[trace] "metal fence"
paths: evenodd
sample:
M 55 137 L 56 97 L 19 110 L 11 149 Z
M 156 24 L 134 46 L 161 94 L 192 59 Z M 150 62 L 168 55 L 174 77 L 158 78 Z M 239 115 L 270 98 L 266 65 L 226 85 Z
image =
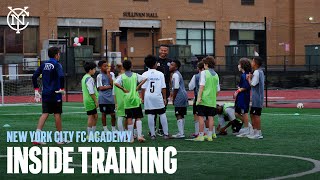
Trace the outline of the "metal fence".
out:
M 268 66 L 262 66 L 265 72 L 266 78 L 265 84 L 267 89 L 266 94 L 270 91 L 271 94 L 276 97 L 281 96 L 281 98 L 289 93 L 285 93 L 279 94 L 278 90 L 313 90 L 311 93 L 317 92 L 320 87 L 320 56 L 268 56 L 267 60 Z M 19 75 L 26 74 L 31 74 L 34 72 L 41 62 L 37 61 L 19 62 L 18 60 L 11 63 L 3 63 L 4 61 L 0 61 L 0 74 L 2 74 L 1 83 L 2 93 L 5 98 L 12 96 L 12 99 L 17 99 L 16 96 L 22 96 L 28 94 L 21 89 L 29 89 L 32 97 L 32 84 L 31 79 L 20 78 Z M 235 90 L 240 80 L 240 73 L 237 68 L 238 62 L 241 57 L 231 56 L 233 57 L 215 57 L 217 62 L 215 69 L 218 74 L 220 79 L 221 89 L 225 91 L 231 90 Z M 61 62 L 66 74 L 66 88 L 67 92 L 66 101 L 80 101 L 81 97 L 81 79 L 85 73 L 82 66 L 86 60 L 81 60 L 81 58 L 76 61 L 70 61 L 66 67 L 64 62 Z M 181 56 L 173 59 L 178 59 L 182 62 L 182 66 L 180 70 L 187 86 L 193 75 L 197 73 L 196 66 L 198 58 L 182 57 Z M 143 63 L 144 57 L 128 57 L 133 63 L 133 71 L 142 74 L 145 70 Z M 314 103 L 315 100 L 320 106 L 320 97 L 316 96 L 308 98 L 303 101 Z M 100 60 L 111 60 L 107 57 L 93 57 L 89 61 L 96 62 Z M 307 92 L 299 92 L 300 96 L 308 97 L 311 94 Z M 287 104 L 290 102 L 286 99 L 282 99 L 282 101 L 277 100 L 277 103 Z M 274 99 L 269 98 L 266 102 L 274 103 Z M 15 78 L 12 77 L 12 73 L 20 74 Z M 290 101 L 293 106 L 298 100 L 294 101 Z M 232 58 L 228 60 L 228 64 L 226 64 L 226 58 Z M 291 65 L 293 64 L 302 64 L 300 65 Z M 116 75 L 119 72 L 114 71 Z M 230 98 L 227 100 L 232 100 L 231 95 Z M 110 61 L 114 64 L 116 62 Z

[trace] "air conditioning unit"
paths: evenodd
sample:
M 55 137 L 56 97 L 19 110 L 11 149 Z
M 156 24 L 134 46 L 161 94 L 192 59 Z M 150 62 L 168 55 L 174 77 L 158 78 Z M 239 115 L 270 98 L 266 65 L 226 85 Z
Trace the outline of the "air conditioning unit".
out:
M 108 52 L 107 55 L 108 59 L 108 63 L 115 65 L 119 63 L 121 63 L 121 52 Z
M 23 70 L 25 71 L 29 71 L 36 70 L 38 67 L 38 58 L 23 58 Z

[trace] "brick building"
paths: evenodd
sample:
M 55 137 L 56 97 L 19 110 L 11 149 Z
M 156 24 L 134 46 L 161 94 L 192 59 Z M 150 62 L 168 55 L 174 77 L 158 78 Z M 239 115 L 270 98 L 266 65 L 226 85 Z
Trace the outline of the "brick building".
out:
M 219 64 L 225 64 L 225 46 L 240 44 L 258 44 L 260 55 L 264 53 L 264 36 L 265 32 L 264 17 L 267 17 L 267 35 L 268 63 L 275 65 L 283 63 L 283 58 L 275 56 L 283 55 L 291 56 L 288 60 L 288 65 L 305 65 L 305 44 L 320 44 L 320 13 L 318 9 L 320 5 L 320 0 L 170 0 L 95 0 L 91 1 L 85 0 L 26 0 L 22 1 L 2 0 L 0 4 L 0 64 L 20 63 L 22 57 L 35 57 L 40 56 L 43 40 L 61 38 L 67 35 L 72 45 L 74 36 L 84 36 L 83 45 L 93 45 L 94 58 L 98 59 L 104 56 L 105 51 L 122 51 L 122 57 L 130 57 L 133 61 L 134 65 L 139 66 L 143 64 L 142 57 L 152 52 L 152 35 L 154 39 L 154 46 L 158 45 L 158 38 L 174 38 L 176 44 L 190 44 L 193 55 L 216 55 Z M 9 28 L 7 24 L 7 15 L 10 11 L 7 6 L 23 8 L 27 5 L 30 15 L 27 19 L 29 26 L 19 34 Z M 106 34 L 108 40 L 106 44 Z

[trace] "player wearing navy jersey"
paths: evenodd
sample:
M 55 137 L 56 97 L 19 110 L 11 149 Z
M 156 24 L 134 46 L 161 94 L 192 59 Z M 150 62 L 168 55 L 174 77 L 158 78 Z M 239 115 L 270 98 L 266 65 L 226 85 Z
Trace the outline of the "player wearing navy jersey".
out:
M 60 57 L 60 52 L 59 48 L 55 47 L 48 48 L 48 55 L 50 59 L 44 63 L 37 69 L 33 75 L 32 80 L 35 91 L 35 101 L 39 103 L 42 97 L 42 114 L 39 120 L 37 127 L 37 131 L 41 131 L 49 115 L 50 114 L 54 114 L 56 127 L 57 131 L 62 131 L 61 112 L 62 114 L 62 94 L 65 94 L 64 87 L 64 75 L 61 64 L 59 63 Z M 37 82 L 37 78 L 42 74 L 42 96 L 40 95 L 39 91 L 39 86 Z M 40 144 L 45 144 L 42 142 L 32 142 L 37 145 Z M 61 138 L 60 143 L 63 143 Z

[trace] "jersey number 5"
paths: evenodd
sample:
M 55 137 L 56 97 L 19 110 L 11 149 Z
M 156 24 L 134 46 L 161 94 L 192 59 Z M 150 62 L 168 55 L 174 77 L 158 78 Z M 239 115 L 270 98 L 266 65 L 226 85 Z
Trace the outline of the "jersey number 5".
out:
M 150 93 L 154 93 L 155 88 L 154 85 L 155 82 L 150 82 Z

